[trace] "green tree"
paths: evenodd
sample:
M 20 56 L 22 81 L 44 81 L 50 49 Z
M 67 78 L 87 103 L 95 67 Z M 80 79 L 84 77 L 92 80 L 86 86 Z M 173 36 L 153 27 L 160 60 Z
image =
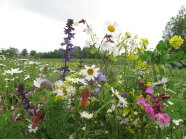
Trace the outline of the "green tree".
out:
M 30 56 L 36 57 L 34 56 L 38 53 L 34 50 L 30 51 Z
M 21 53 L 21 57 L 22 56 L 24 57 L 28 55 L 28 53 L 27 49 L 23 49 Z
M 19 50 L 16 48 L 10 47 L 10 48 L 2 51 L 2 54 L 6 56 L 7 57 L 17 57 L 19 54 Z
M 182 37 L 183 40 L 184 38 L 184 44 L 182 46 L 179 50 L 172 50 L 175 51 L 182 51 L 186 52 L 186 8 L 183 6 L 182 6 L 179 11 L 177 16 L 171 18 L 169 22 L 167 24 L 163 33 L 163 37 L 164 41 L 169 45 L 167 46 L 171 46 L 169 44 L 170 37 L 171 39 L 174 35 L 178 35 Z

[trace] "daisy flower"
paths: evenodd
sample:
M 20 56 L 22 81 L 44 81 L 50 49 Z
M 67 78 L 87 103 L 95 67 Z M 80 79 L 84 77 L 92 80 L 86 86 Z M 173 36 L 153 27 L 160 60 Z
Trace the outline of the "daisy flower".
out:
M 105 30 L 109 33 L 116 33 L 118 30 L 118 23 L 116 22 L 111 23 L 113 22 L 106 22 L 106 25 Z
M 89 81 L 92 80 L 93 80 L 98 77 L 99 71 L 98 73 L 99 69 L 100 68 L 95 68 L 95 65 L 93 65 L 90 67 L 85 65 L 85 69 L 84 69 L 80 72 L 82 72 L 82 74 L 86 76 L 85 79 Z
M 85 119 L 91 119 L 93 116 L 94 115 L 85 111 L 84 111 L 80 113 L 81 117 Z
M 28 130 L 31 134 L 32 132 L 36 133 L 38 129 L 38 127 L 32 128 L 32 124 L 31 124 L 28 126 L 29 130 Z

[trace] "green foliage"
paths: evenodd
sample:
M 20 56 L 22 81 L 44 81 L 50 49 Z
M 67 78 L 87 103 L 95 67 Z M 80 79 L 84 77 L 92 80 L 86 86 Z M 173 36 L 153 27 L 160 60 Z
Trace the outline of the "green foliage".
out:
M 29 54 L 28 53 L 27 49 L 23 49 L 21 53 L 21 56 L 25 57 Z

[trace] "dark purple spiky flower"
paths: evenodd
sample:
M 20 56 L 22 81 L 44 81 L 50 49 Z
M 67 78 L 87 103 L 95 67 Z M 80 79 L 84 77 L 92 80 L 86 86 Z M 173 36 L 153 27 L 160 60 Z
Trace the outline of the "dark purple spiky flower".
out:
M 65 63 L 64 67 L 57 68 L 57 70 L 61 71 L 63 72 L 62 79 L 65 80 L 65 74 L 66 72 L 70 72 L 70 70 L 68 66 L 67 65 L 67 61 L 70 61 L 72 59 L 72 55 L 71 57 L 70 54 L 73 50 L 74 48 L 73 49 L 73 44 L 71 43 L 71 39 L 74 38 L 75 33 L 72 33 L 72 31 L 74 31 L 73 25 L 73 21 L 72 19 L 68 19 L 67 22 L 65 29 L 64 27 L 64 32 L 66 36 L 64 39 L 64 40 L 61 44 L 61 46 L 66 46 L 65 48 L 61 48 L 59 51 L 63 53 L 64 53 L 64 65 Z

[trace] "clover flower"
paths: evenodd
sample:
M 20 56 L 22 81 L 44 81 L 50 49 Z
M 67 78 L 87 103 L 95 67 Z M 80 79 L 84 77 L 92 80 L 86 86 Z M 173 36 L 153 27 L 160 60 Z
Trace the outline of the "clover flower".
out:
M 184 42 L 184 41 L 181 37 L 181 36 L 176 35 L 172 37 L 169 41 L 169 43 L 173 48 L 178 49 L 179 49 Z

